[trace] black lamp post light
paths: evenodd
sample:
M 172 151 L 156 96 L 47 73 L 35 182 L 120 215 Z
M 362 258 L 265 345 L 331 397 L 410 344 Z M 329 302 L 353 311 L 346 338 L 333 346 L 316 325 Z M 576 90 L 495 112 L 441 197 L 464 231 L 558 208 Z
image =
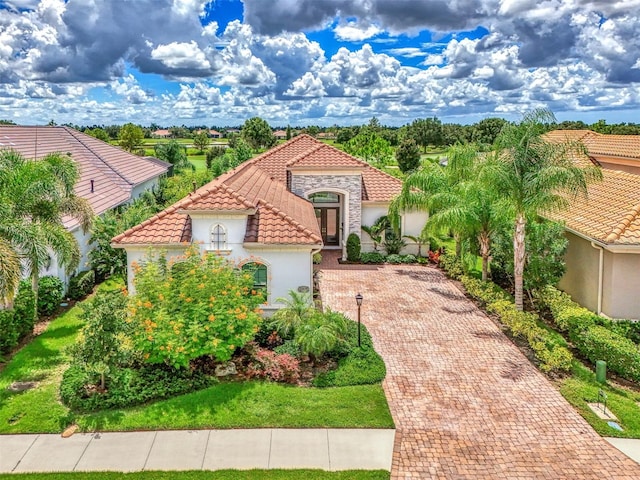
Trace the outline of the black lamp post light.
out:
M 361 307 L 363 300 L 363 296 L 359 293 L 357 293 L 355 297 L 358 309 L 357 322 L 358 320 L 358 347 L 361 347 Z

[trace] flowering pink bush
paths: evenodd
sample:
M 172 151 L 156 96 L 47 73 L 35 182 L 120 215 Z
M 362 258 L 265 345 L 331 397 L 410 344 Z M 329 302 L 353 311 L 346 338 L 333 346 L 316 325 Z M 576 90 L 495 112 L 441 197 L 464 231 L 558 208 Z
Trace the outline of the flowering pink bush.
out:
M 257 347 L 253 352 L 246 370 L 247 377 L 252 378 L 265 378 L 276 382 L 295 383 L 300 379 L 300 368 L 299 361 L 294 357 L 288 354 L 278 354 L 273 351 Z

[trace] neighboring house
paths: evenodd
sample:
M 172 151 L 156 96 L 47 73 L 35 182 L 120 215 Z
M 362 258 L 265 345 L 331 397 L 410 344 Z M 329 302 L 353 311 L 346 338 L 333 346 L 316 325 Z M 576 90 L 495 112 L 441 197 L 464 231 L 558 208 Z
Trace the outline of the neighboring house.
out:
M 152 135 L 153 138 L 170 138 L 172 133 L 168 130 L 164 129 L 160 129 L 153 132 Z
M 577 140 L 585 145 L 589 160 L 603 167 L 603 180 L 589 185 L 587 198 L 579 198 L 571 202 L 568 210 L 548 216 L 565 222 L 569 243 L 566 257 L 566 272 L 559 286 L 581 304 L 592 311 L 614 318 L 640 319 L 640 296 L 637 291 L 640 280 L 640 136 L 604 135 L 582 130 L 578 131 L 552 131 L 545 138 L 551 141 Z
M 219 132 L 215 130 L 211 129 L 210 131 L 209 129 L 209 135 L 211 138 L 215 138 L 217 139 L 222 138 L 222 134 Z
M 341 249 L 344 255 L 347 236 L 352 232 L 363 237 L 363 251 L 372 250 L 373 243 L 361 230 L 362 225 L 370 225 L 387 212 L 390 200 L 400 192 L 402 182 L 345 153 L 304 134 L 286 142 L 224 174 L 152 218 L 114 238 L 112 244 L 127 251 L 128 265 L 142 259 L 150 245 L 166 250 L 169 257 L 179 256 L 189 244 L 200 243 L 202 251 L 211 251 L 232 259 L 257 264 L 256 283 L 267 290 L 267 310 L 279 308 L 278 298 L 287 296 L 289 290 L 307 291 L 313 287 L 312 254 L 324 248 Z M 408 213 L 402 216 L 402 233 L 418 235 L 425 223 L 426 215 L 422 213 Z M 133 291 L 132 274 L 129 267 L 128 287 Z
M 88 200 L 95 214 L 99 215 L 109 210 L 133 200 L 156 185 L 160 177 L 168 171 L 169 163 L 150 157 L 139 157 L 121 149 L 68 127 L 48 126 L 0 126 L 0 148 L 6 148 L 18 151 L 26 158 L 39 159 L 51 153 L 69 154 L 79 167 L 80 177 L 75 189 L 75 194 Z M 87 270 L 90 233 L 83 233 L 77 221 L 67 217 L 63 223 L 78 241 L 81 254 L 79 270 Z M 68 280 L 66 273 L 55 261 L 43 275 L 57 275 L 66 284 Z
M 277 140 L 285 140 L 287 135 L 285 130 L 278 130 L 272 133 Z

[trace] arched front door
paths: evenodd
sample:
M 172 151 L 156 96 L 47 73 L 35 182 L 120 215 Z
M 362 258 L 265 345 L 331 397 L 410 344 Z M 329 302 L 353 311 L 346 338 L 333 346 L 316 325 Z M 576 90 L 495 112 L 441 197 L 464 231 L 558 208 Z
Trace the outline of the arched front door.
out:
M 309 195 L 309 200 L 313 203 L 316 217 L 321 233 L 323 242 L 325 246 L 340 246 L 341 214 L 340 198 L 339 194 L 331 192 L 320 192 Z

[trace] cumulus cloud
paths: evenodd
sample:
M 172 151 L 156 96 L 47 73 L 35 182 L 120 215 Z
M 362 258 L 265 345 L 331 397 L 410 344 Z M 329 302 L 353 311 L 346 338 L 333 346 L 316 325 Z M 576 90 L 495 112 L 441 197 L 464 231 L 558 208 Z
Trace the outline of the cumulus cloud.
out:
M 4 115 L 17 121 L 48 121 L 53 115 L 60 122 L 86 123 L 130 121 L 148 122 L 149 117 L 166 124 L 180 123 L 226 123 L 241 123 L 249 116 L 259 115 L 281 124 L 322 123 L 315 117 L 323 115 L 327 124 L 365 121 L 375 114 L 385 123 L 398 124 L 413 117 L 506 114 L 545 105 L 558 112 L 637 108 L 640 103 L 640 0 L 321 0 L 244 0 L 244 22 L 232 21 L 220 30 L 217 17 L 205 26 L 203 20 L 215 4 L 202 0 L 40 0 L 11 0 L 0 11 L 0 102 Z M 152 91 L 136 80 L 137 73 L 161 75 L 180 84 L 170 91 Z M 331 33 L 345 46 L 328 54 L 308 33 L 320 30 Z M 408 46 L 408 39 L 428 28 L 434 41 Z M 99 88 L 107 89 L 109 101 L 98 101 L 90 95 Z

